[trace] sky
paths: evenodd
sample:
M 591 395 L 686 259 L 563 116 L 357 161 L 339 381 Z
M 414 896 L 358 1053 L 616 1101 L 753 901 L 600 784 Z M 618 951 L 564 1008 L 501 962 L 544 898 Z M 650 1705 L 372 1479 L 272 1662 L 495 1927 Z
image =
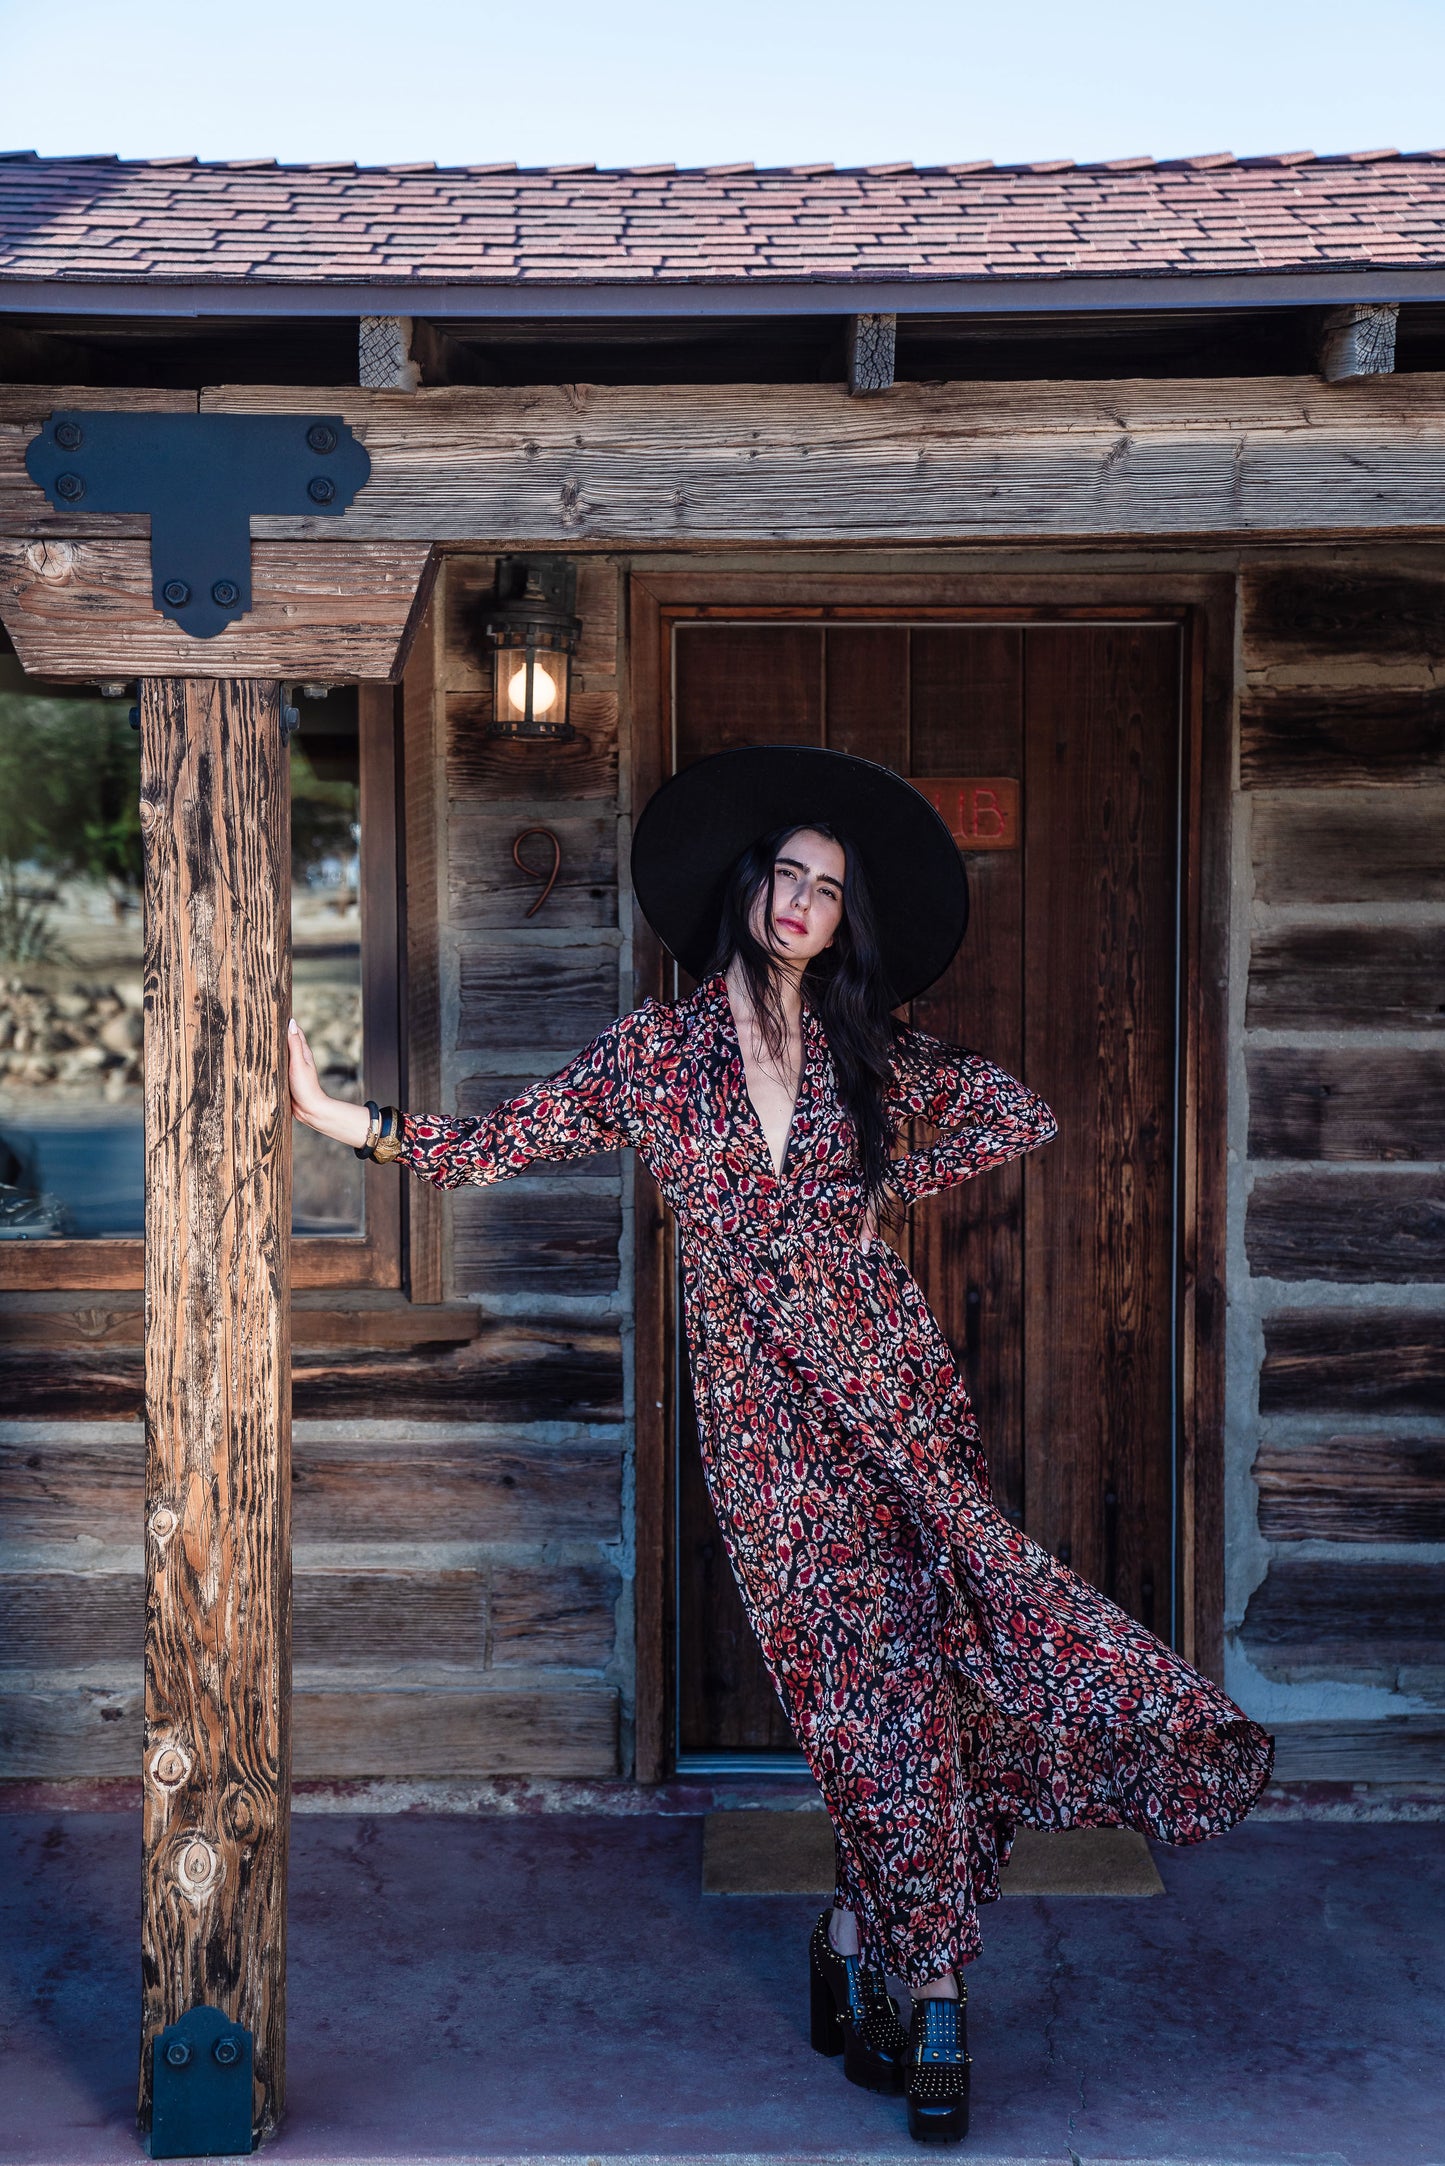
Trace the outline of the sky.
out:
M 0 150 L 319 160 L 637 164 L 950 162 L 1400 148 L 1445 146 L 1445 0 L 1087 0 L 613 0 L 70 0 L 43 10 L 30 0 L 0 0 Z

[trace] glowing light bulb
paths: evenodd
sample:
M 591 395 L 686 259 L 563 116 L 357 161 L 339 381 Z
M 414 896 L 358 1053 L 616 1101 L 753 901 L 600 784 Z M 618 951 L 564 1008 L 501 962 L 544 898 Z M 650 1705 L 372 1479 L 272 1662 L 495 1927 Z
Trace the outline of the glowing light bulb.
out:
M 557 684 L 539 664 L 533 669 L 533 715 L 546 715 L 556 702 Z M 518 713 L 525 713 L 527 673 L 525 663 L 515 671 L 508 682 L 508 694 L 513 707 Z

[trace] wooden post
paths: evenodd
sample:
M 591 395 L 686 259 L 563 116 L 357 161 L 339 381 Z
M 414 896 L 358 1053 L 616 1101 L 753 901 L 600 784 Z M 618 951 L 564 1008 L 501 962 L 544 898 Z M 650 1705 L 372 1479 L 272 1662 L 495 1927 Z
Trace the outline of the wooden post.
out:
M 145 842 L 146 1554 L 147 1581 L 141 2122 L 149 2126 L 153 2039 L 192 2006 L 207 2002 L 253 2033 L 257 2139 L 277 2126 L 284 2090 L 285 1912 L 290 1756 L 290 1363 L 289 1352 L 290 1116 L 284 1076 L 290 997 L 289 797 L 280 685 L 274 681 L 153 679 L 142 682 L 142 822 Z

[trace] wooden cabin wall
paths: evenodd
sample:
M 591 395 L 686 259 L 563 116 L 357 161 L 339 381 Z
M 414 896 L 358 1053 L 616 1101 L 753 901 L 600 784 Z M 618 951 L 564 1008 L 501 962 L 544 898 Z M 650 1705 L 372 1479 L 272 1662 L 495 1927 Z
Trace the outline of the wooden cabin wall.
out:
M 624 1215 L 619 1165 L 593 1161 L 485 1191 L 411 1191 L 413 1288 L 427 1306 L 364 1290 L 297 1295 L 294 1325 L 294 1763 L 297 1782 L 453 1783 L 502 1775 L 609 1778 L 630 1765 L 631 1569 L 627 1534 L 623 1307 Z M 617 576 L 602 560 L 582 566 L 575 742 L 559 749 L 488 746 L 489 698 L 474 615 L 495 566 L 492 557 L 451 561 L 405 682 L 411 1066 L 426 1109 L 481 1111 L 519 1083 L 549 1071 L 618 1011 L 625 968 L 617 883 Z M 107 1290 L 49 1295 L 7 1293 L 0 1308 L 0 1780 L 138 1778 L 141 1748 L 142 1553 L 141 1323 L 138 1294 Z M 552 828 L 562 845 L 562 874 L 543 911 L 525 916 L 539 891 L 512 863 L 513 838 L 534 824 Z
M 1115 555 L 1107 568 L 1148 594 L 1153 569 L 1235 575 L 1239 600 L 1229 1103 L 1230 1204 L 1225 1617 L 1228 1689 L 1279 1734 L 1282 1776 L 1439 1781 L 1445 1771 L 1445 627 L 1445 549 L 1356 547 Z M 411 1269 L 422 1307 L 380 1293 L 298 1295 L 295 1338 L 296 1774 L 306 1782 L 463 1783 L 496 1775 L 604 1777 L 630 1771 L 633 1680 L 629 1201 L 617 1164 L 600 1159 L 450 1196 L 413 1188 Z M 404 684 L 411 1104 L 475 1113 L 561 1061 L 632 998 L 625 868 L 627 761 L 619 761 L 620 567 L 602 556 L 581 558 L 575 741 L 561 748 L 488 741 L 489 693 L 477 620 L 493 558 L 450 557 Z M 140 1741 L 140 1316 L 133 1295 L 8 1295 L 0 1312 L 0 1777 L 135 1777 Z M 1076 562 L 1003 552 L 950 563 L 1064 597 Z M 527 827 L 548 827 L 562 845 L 562 875 L 544 908 L 511 851 Z M 543 868 L 551 851 L 535 836 L 522 850 Z
M 1445 552 L 1368 549 L 1246 566 L 1242 574 L 1239 809 L 1233 1006 L 1235 1238 L 1231 1255 L 1230 1614 L 1240 1618 L 1227 1682 L 1251 1712 L 1285 1723 L 1281 1773 L 1401 1781 L 1445 1778 Z

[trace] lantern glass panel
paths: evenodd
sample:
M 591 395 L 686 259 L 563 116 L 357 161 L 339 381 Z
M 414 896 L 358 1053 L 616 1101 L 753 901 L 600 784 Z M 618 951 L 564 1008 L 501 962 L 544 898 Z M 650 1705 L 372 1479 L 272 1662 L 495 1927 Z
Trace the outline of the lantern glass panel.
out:
M 567 652 L 529 645 L 497 644 L 494 657 L 494 723 L 510 731 L 530 729 L 539 735 L 562 731 L 567 721 L 571 657 Z M 529 679 L 530 683 L 530 726 L 528 719 Z

